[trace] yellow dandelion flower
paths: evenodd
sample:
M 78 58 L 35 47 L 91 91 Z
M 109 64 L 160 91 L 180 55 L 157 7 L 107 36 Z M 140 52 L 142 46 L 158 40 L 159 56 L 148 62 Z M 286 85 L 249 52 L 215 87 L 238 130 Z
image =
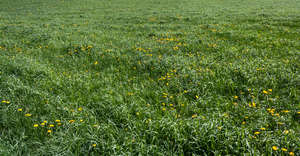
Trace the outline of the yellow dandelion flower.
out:
M 98 63 L 98 61 L 96 61 L 95 60 L 94 65 L 97 65 Z
M 235 99 L 238 99 L 238 96 L 234 96 Z
M 54 127 L 54 125 L 52 124 L 50 124 L 49 127 Z
M 199 97 L 198 95 L 195 96 L 197 100 Z
M 257 131 L 258 132 L 253 133 L 256 135 L 259 135 L 261 133 Z
M 260 130 L 266 130 L 266 128 L 260 128 Z
M 27 117 L 29 117 L 33 115 L 29 113 L 28 113 L 24 115 Z
M 288 134 L 289 132 L 289 130 L 284 130 L 283 132 L 284 134 Z
M 272 92 L 272 89 L 268 89 L 269 92 Z
M 45 126 L 45 125 L 44 121 L 42 124 L 41 122 L 41 126 Z
M 18 111 L 21 112 L 22 110 L 22 108 L 19 108 Z
M 34 124 L 33 127 L 38 127 L 38 124 Z
M 75 122 L 75 120 L 69 120 L 69 123 L 71 123 Z
M 267 94 L 269 93 L 265 90 L 263 90 L 264 95 L 265 94 Z
M 300 114 L 300 110 L 299 112 L 296 113 L 299 114 Z
M 184 104 L 181 104 L 182 107 L 184 107 Z
M 244 120 L 242 123 L 243 125 L 247 123 L 245 122 Z
M 48 130 L 47 133 L 51 133 L 52 131 L 53 130 Z
M 80 122 L 83 122 L 85 120 L 81 119 L 80 118 Z
M 61 123 L 57 123 L 58 126 L 61 126 L 63 124 Z
M 96 144 L 92 144 L 93 148 L 94 147 L 98 146 Z
M 47 120 L 42 121 L 45 123 L 47 123 Z
M 193 113 L 192 118 L 196 118 L 197 116 L 197 114 L 194 114 Z
M 285 148 L 281 148 L 282 151 L 286 152 L 288 150 Z
M 275 151 L 279 150 L 278 149 L 278 147 L 276 146 L 272 146 L 272 149 Z
M 291 111 L 287 110 L 284 110 L 281 112 L 285 113 L 289 113 Z
M 79 106 L 78 111 L 82 111 L 83 109 L 84 108 L 80 107 Z
M 174 104 L 169 104 L 170 107 L 174 106 L 172 105 Z
M 161 109 L 164 111 L 166 111 L 166 108 L 164 107 Z
M 294 156 L 294 152 L 289 152 L 289 154 L 290 156 Z
M 54 121 L 58 123 L 61 122 L 61 120 L 57 120 L 59 119 L 56 120 Z
M 136 115 L 139 116 L 141 114 L 138 112 L 136 112 Z
M 184 93 L 187 93 L 189 91 L 185 90 L 184 89 Z

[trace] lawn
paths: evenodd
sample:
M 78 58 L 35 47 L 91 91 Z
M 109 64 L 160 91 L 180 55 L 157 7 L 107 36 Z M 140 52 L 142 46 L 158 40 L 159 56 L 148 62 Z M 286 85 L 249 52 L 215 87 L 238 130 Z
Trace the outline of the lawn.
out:
M 300 0 L 105 0 L 0 0 L 0 155 L 227 155 L 300 155 L 300 150 Z

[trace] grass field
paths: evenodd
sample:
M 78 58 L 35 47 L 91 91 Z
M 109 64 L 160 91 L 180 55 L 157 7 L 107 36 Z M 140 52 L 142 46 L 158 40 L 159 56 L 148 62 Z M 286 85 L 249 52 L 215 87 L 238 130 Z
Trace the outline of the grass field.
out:
M 300 155 L 300 149 L 300 21 L 300 0 L 134 0 L 0 0 L 0 155 Z

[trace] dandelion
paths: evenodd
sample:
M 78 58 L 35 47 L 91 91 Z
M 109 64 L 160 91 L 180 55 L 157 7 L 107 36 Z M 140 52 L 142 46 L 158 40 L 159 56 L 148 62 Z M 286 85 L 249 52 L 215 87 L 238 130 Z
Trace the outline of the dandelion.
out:
M 28 113 L 24 115 L 27 117 L 29 117 L 33 115 L 29 113 Z
M 47 123 L 47 120 L 42 121 L 45 123 Z
M 94 65 L 97 65 L 98 63 L 98 61 L 96 61 L 95 60 Z
M 53 130 L 48 130 L 47 133 L 51 133 L 52 131 Z
M 269 93 L 265 90 L 263 90 L 264 95 L 265 94 L 267 94 Z
M 199 97 L 198 95 L 195 96 L 197 100 Z
M 238 96 L 234 96 L 235 99 L 238 99 Z
M 299 114 L 300 114 L 300 110 L 299 112 L 296 113 Z
M 38 124 L 34 124 L 33 127 L 38 127 Z
M 75 120 L 69 120 L 69 123 L 71 123 L 75 122 Z
M 244 125 L 247 123 L 244 121 L 241 123 Z
M 166 111 L 166 108 L 164 107 L 161 109 L 164 111 Z
M 290 132 L 288 130 L 284 130 L 283 132 L 284 134 L 288 134 Z
M 276 146 L 272 146 L 272 149 L 275 151 L 279 150 L 278 149 L 278 147 Z
M 289 152 L 289 154 L 290 156 L 294 156 L 294 152 Z
M 45 125 L 44 121 L 42 124 L 41 122 L 41 126 L 45 126 Z
M 170 107 L 174 106 L 172 105 L 174 104 L 169 104 Z
M 20 113 L 22 110 L 22 108 L 17 109 Z
M 58 126 L 61 126 L 63 124 L 61 123 L 57 123 Z
M 182 107 L 184 107 L 184 104 L 181 104 Z
M 193 113 L 192 118 L 196 118 L 197 116 L 197 114 L 194 114 Z
M 92 144 L 93 148 L 94 147 L 98 146 L 96 144 Z
M 289 113 L 291 111 L 287 110 L 284 110 L 281 112 L 285 113 Z
M 260 128 L 260 130 L 264 130 L 263 131 L 267 129 L 265 128 Z
M 282 151 L 286 152 L 288 150 L 285 148 L 281 148 Z
M 60 123 L 61 121 L 62 120 L 57 120 L 59 119 L 55 120 L 55 122 Z
M 80 122 L 83 122 L 85 120 L 81 119 L 80 118 Z
M 78 111 L 82 111 L 83 109 L 84 108 L 80 107 L 79 106 Z
M 52 124 L 50 124 L 49 127 L 54 127 L 54 125 Z
M 258 132 L 253 133 L 256 135 L 259 135 L 261 133 L 257 131 Z
M 139 116 L 141 114 L 138 112 L 136 112 L 136 115 Z

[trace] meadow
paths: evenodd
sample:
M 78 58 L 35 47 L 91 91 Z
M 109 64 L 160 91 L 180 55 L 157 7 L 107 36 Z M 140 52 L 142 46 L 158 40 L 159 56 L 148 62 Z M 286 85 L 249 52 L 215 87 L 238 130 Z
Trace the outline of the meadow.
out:
M 300 13 L 300 0 L 134 0 L 0 0 L 0 155 L 292 155 L 300 154 Z

